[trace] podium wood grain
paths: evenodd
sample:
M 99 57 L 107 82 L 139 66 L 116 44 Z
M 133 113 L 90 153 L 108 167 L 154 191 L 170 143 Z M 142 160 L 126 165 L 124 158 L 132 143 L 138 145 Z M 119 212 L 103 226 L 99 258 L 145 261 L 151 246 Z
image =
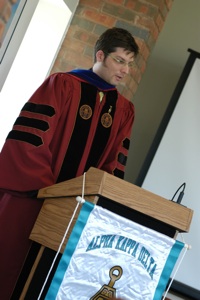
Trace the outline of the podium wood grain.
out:
M 186 207 L 164 198 L 132 184 L 105 172 L 94 168 L 90 168 L 85 176 L 84 196 L 86 200 L 96 203 L 98 199 L 98 195 L 122 204 L 134 210 L 149 216 L 155 219 L 171 226 L 180 232 L 188 232 L 190 227 L 193 211 Z M 74 210 L 77 204 L 76 200 L 76 196 L 82 196 L 83 182 L 84 177 L 81 176 L 76 178 L 60 183 L 41 189 L 38 194 L 38 198 L 44 198 L 45 200 L 34 227 L 29 238 L 43 245 L 51 248 L 57 251 Z M 77 217 L 77 213 L 73 223 L 74 224 Z

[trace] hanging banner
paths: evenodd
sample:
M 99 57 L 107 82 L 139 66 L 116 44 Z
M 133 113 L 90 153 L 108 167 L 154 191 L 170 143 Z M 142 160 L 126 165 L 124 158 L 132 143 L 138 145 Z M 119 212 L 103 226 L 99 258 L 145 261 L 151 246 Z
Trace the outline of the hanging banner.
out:
M 175 264 L 184 244 L 148 228 L 145 227 L 91 203 L 85 202 L 81 210 L 57 269 L 48 292 L 45 299 L 48 300 L 57 299 L 62 300 L 66 299 L 97 300 L 103 300 L 111 298 L 113 296 L 128 300 L 160 300 L 164 292 Z

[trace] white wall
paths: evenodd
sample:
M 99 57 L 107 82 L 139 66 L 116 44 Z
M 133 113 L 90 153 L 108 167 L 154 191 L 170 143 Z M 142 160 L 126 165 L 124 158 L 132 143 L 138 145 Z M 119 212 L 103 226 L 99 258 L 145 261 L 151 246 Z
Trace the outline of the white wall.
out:
M 200 108 L 200 87 L 199 83 L 200 73 L 200 60 L 196 59 L 195 63 L 191 71 L 165 132 L 148 171 L 142 186 L 143 188 L 168 199 L 171 199 L 176 191 L 182 183 L 186 183 L 185 195 L 181 203 L 189 208 L 194 209 L 194 215 L 189 233 L 184 233 L 183 235 L 185 242 L 191 245 L 192 249 L 188 251 L 175 278 L 176 280 L 200 291 L 200 281 L 199 277 L 200 263 L 199 257 L 200 241 L 199 221 L 200 211 L 200 192 L 199 188 L 200 180 L 200 137 L 199 133 L 200 127 L 200 120 L 199 116 Z
M 155 46 L 148 59 L 147 68 L 144 73 L 136 94 L 133 99 L 134 104 L 136 109 L 135 122 L 133 130 L 125 177 L 127 181 L 134 183 L 138 175 L 153 139 L 167 107 L 189 54 L 187 50 L 190 48 L 200 53 L 200 36 L 199 32 L 200 24 L 200 19 L 199 15 L 200 9 L 200 0 L 173 0 L 172 8 L 168 15 L 163 28 L 159 36 Z
M 59 49 L 61 43 L 68 27 L 69 21 L 72 15 L 72 11 L 68 7 L 63 0 L 40 0 L 38 4 L 17 54 L 0 94 L 0 103 L 1 107 L 0 114 L 0 149 L 1 149 L 6 137 L 12 126 L 22 107 L 34 91 L 42 82 L 48 74 L 49 71 Z M 75 10 L 78 1 L 74 1 L 73 9 Z

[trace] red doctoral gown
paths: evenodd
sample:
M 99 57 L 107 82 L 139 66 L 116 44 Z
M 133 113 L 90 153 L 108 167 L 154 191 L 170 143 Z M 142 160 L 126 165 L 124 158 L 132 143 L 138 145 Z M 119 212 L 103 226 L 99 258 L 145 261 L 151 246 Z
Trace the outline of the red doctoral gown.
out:
M 128 151 L 131 131 L 134 118 L 134 105 L 119 94 L 115 87 L 106 83 L 90 70 L 76 70 L 69 73 L 60 73 L 49 76 L 24 106 L 12 129 L 8 136 L 0 154 L 0 291 L 1 299 L 9 299 L 31 244 L 29 235 L 43 202 L 35 197 L 38 189 L 66 180 L 80 176 L 92 166 L 101 169 L 119 177 L 123 178 Z

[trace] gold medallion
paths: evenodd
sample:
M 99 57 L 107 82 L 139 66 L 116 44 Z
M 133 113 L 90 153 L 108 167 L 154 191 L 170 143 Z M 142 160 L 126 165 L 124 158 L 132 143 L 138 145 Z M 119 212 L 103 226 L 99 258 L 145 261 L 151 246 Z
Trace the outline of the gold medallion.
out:
M 112 124 L 112 116 L 110 114 L 112 110 L 112 106 L 111 105 L 108 111 L 108 113 L 104 113 L 101 118 L 101 122 L 102 124 L 105 128 L 109 128 Z
M 83 118 L 84 120 L 88 120 L 92 115 L 92 110 L 90 106 L 88 105 L 82 105 L 79 110 L 79 113 L 82 119 Z
M 105 128 L 109 128 L 111 126 L 112 122 L 112 116 L 108 113 L 104 113 L 101 118 L 101 122 L 102 124 Z

